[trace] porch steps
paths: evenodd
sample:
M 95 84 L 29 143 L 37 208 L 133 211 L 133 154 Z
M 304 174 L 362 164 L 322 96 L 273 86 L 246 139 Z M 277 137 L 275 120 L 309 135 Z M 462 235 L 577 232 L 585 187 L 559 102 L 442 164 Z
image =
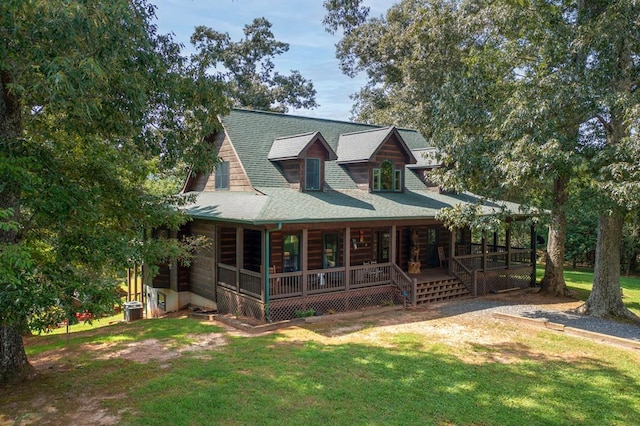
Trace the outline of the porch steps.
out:
M 430 303 L 471 296 L 466 287 L 455 277 L 451 277 L 449 278 L 437 281 L 420 283 L 417 284 L 415 302 L 417 305 Z

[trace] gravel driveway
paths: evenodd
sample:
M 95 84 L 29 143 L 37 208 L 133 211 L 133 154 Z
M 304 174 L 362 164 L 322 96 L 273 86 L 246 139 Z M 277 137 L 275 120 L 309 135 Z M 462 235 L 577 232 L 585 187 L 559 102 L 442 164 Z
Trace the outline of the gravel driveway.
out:
M 462 314 L 484 316 L 496 312 L 530 318 L 544 320 L 575 328 L 608 335 L 640 342 L 640 325 L 592 317 L 578 313 L 570 309 L 560 310 L 549 308 L 545 305 L 526 303 L 521 303 L 508 300 L 508 298 L 500 300 L 493 300 L 487 297 L 461 300 L 440 305 L 437 311 L 443 316 L 453 316 Z

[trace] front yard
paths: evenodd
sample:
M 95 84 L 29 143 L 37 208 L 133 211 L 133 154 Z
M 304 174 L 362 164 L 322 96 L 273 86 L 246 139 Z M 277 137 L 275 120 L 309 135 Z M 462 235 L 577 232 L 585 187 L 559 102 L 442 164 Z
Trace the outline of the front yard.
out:
M 68 345 L 64 334 L 27 338 L 28 355 L 38 374 L 31 382 L 14 385 L 0 391 L 0 424 L 138 424 L 169 425 L 192 424 L 435 424 L 538 425 L 559 424 L 627 425 L 637 423 L 640 413 L 640 352 L 521 324 L 512 323 L 475 312 L 443 317 L 437 304 L 415 311 L 390 311 L 382 315 L 352 319 L 326 318 L 320 323 L 291 327 L 259 335 L 248 335 L 219 323 L 203 322 L 185 316 L 115 324 L 71 334 Z M 566 309 L 580 304 L 575 299 L 544 300 L 546 309 Z M 514 294 L 502 297 L 534 297 Z

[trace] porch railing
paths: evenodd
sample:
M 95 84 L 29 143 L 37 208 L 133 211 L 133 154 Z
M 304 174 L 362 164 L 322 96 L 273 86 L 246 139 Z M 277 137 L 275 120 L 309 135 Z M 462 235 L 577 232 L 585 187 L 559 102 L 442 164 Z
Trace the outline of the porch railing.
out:
M 241 293 L 247 294 L 255 297 L 262 298 L 262 275 L 258 272 L 256 272 L 244 269 L 241 269 L 239 276 L 239 289 Z
M 452 272 L 456 278 L 465 285 L 467 289 L 473 296 L 477 296 L 476 274 L 476 270 L 469 270 L 462 261 L 464 259 L 455 258 L 454 256 L 452 263 Z
M 380 264 L 372 264 L 352 266 L 350 272 L 350 288 L 356 288 L 365 287 L 384 284 L 388 284 L 390 280 L 390 263 L 382 263 Z
M 398 287 L 401 293 L 401 299 L 411 304 L 411 305 L 415 305 L 415 296 L 416 290 L 417 280 L 408 276 L 397 264 L 393 264 L 390 270 L 391 272 L 391 282 Z

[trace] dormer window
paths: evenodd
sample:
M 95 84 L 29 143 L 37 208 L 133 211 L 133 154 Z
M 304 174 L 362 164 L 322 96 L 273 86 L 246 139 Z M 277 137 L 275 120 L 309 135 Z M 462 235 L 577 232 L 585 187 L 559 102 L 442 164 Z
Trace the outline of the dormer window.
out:
M 380 168 L 373 169 L 373 175 L 372 190 L 375 192 L 392 192 L 390 191 L 400 192 L 402 188 L 402 170 L 394 169 L 393 163 L 389 160 L 384 160 L 382 163 Z
M 305 190 L 320 190 L 321 176 L 321 162 L 319 158 L 306 158 L 305 161 Z

